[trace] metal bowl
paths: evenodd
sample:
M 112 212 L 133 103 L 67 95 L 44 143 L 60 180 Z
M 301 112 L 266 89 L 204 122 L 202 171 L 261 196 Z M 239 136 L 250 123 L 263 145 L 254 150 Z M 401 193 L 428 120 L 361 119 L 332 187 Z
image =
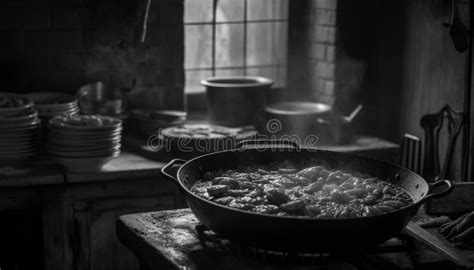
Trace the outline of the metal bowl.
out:
M 79 100 L 79 104 L 81 112 L 87 114 L 117 115 L 122 113 L 124 109 L 124 101 L 121 89 L 114 89 L 107 87 L 103 82 L 98 82 L 96 83 L 88 84 L 82 87 L 77 91 L 76 95 Z

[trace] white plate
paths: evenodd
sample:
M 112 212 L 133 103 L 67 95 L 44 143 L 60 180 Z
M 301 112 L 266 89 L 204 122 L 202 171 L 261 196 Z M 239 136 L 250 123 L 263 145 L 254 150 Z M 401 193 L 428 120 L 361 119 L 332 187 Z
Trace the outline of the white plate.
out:
M 12 122 L 16 123 L 33 122 L 33 120 L 37 120 L 38 118 L 38 112 L 34 110 L 32 111 L 30 111 L 25 114 L 21 114 L 16 116 L 10 116 L 4 117 L 0 116 L 0 123 L 12 123 Z
M 73 108 L 71 108 L 59 110 L 48 110 L 46 111 L 42 110 L 38 110 L 40 117 L 53 117 L 57 115 L 66 114 L 75 114 L 79 113 L 79 108 L 75 107 Z
M 25 104 L 21 106 L 8 108 L 4 108 L 0 107 L 0 116 L 7 116 L 16 115 L 25 111 L 32 107 L 33 107 L 33 102 L 29 99 L 21 95 L 16 94 L 12 93 L 2 93 L 1 92 L 0 97 L 15 98 L 19 98 L 23 100 Z
M 101 144 L 91 145 L 68 145 L 58 144 L 51 142 L 47 142 L 49 143 L 45 146 L 49 149 L 56 151 L 75 151 L 79 152 L 96 151 L 106 151 L 120 149 L 121 145 L 120 143 Z
M 72 133 L 77 134 L 104 134 L 117 133 L 123 130 L 123 127 L 117 127 L 108 129 L 98 130 L 88 129 L 90 130 L 84 130 L 72 129 L 61 127 L 51 125 L 47 125 L 50 130 L 54 130 L 60 132 Z
M 34 118 L 34 119 L 24 121 L 12 122 L 1 122 L 0 120 L 0 129 L 10 129 L 30 127 L 39 125 L 41 121 L 37 118 Z
M 108 138 L 100 139 L 96 139 L 74 138 L 69 138 L 53 136 L 49 136 L 47 139 L 48 142 L 56 143 L 57 144 L 70 145 L 74 144 L 75 145 L 95 145 L 115 143 L 119 143 L 122 139 L 121 137 Z
M 37 144 L 41 142 L 39 138 L 28 138 L 26 139 L 0 139 L 0 147 L 17 146 L 22 145 L 33 144 Z
M 113 118 L 113 124 L 104 126 L 96 126 L 80 125 L 76 125 L 66 124 L 62 123 L 58 124 L 58 120 L 54 118 L 49 121 L 49 125 L 54 128 L 70 130 L 81 131 L 109 131 L 113 130 L 122 129 L 122 120 L 116 118 L 110 117 L 108 118 Z
M 109 150 L 107 151 L 103 150 L 99 151 L 89 151 L 85 152 L 79 151 L 56 151 L 52 149 L 47 148 L 47 152 L 52 155 L 54 156 L 65 157 L 82 157 L 80 158 L 95 157 L 101 156 L 103 157 L 110 156 L 114 156 L 120 153 L 120 149 Z
M 47 137 L 51 140 L 63 140 L 75 142 L 77 141 L 84 142 L 102 142 L 117 141 L 121 140 L 121 134 L 107 135 L 96 136 L 90 135 L 76 136 L 78 135 L 63 134 L 50 132 Z
M 68 127 L 61 127 L 54 125 L 48 125 L 48 129 L 63 133 L 76 134 L 84 135 L 85 134 L 110 134 L 119 133 L 124 129 L 120 126 L 114 127 L 115 128 L 99 129 L 72 129 Z
M 24 139 L 29 138 L 42 136 L 42 134 L 41 129 L 34 129 L 30 130 L 25 130 L 21 131 L 15 130 L 14 131 L 8 130 L 0 130 L 0 138 L 3 139 Z
M 39 149 L 34 148 L 30 148 L 32 149 L 18 150 L 6 151 L 0 152 L 0 157 L 4 158 L 9 157 L 24 156 L 28 156 L 37 154 L 39 151 Z

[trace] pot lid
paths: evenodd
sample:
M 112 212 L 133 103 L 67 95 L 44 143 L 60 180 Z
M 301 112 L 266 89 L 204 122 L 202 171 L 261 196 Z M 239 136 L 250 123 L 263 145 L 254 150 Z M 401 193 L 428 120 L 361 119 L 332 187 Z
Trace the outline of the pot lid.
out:
M 201 81 L 201 85 L 215 87 L 252 87 L 268 85 L 272 85 L 273 81 L 268 78 L 257 76 L 215 76 L 217 77 L 212 77 L 205 79 Z
M 288 115 L 298 115 L 317 114 L 324 113 L 328 112 L 332 110 L 331 106 L 327 104 L 314 102 L 280 102 L 282 103 L 277 103 L 269 105 L 265 109 L 267 112 L 275 114 Z

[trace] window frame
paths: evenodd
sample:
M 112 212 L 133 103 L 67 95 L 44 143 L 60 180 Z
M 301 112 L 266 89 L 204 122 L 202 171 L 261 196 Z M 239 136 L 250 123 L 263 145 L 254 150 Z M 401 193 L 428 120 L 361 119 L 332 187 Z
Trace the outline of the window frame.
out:
M 256 1 L 254 0 L 243 0 L 244 4 L 243 9 L 243 20 L 221 21 L 217 21 L 217 10 L 219 0 L 212 0 L 212 18 L 210 21 L 194 22 L 188 22 L 184 21 L 184 28 L 188 25 L 211 25 L 211 37 L 212 41 L 211 52 L 211 67 L 187 68 L 184 63 L 184 73 L 186 77 L 188 71 L 210 71 L 211 76 L 216 76 L 219 70 L 243 70 L 243 75 L 249 75 L 247 70 L 254 68 L 284 68 L 287 74 L 288 60 L 288 49 L 286 49 L 285 55 L 285 59 L 284 63 L 255 65 L 248 65 L 248 33 L 249 23 L 277 23 L 281 22 L 289 24 L 289 0 L 286 2 L 285 13 L 287 13 L 284 18 L 262 19 L 253 19 L 249 20 L 249 5 L 248 1 Z M 216 38 L 216 29 L 218 25 L 231 25 L 234 24 L 239 24 L 243 25 L 243 64 L 240 66 L 218 67 L 216 64 L 216 50 L 217 45 Z M 188 110 L 197 110 L 201 111 L 206 108 L 205 96 L 205 91 L 188 91 L 186 81 L 185 79 L 184 86 L 184 91 L 187 101 Z M 286 43 L 288 43 L 288 32 L 286 34 Z M 284 86 L 286 86 L 287 81 L 285 79 Z M 288 31 L 288 27 L 285 30 Z

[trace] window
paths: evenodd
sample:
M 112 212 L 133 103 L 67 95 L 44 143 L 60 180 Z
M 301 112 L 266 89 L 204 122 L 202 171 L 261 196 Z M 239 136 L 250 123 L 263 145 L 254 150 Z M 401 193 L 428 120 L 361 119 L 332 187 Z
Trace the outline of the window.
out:
M 200 81 L 206 77 L 226 75 L 257 75 L 270 78 L 275 81 L 274 87 L 284 87 L 286 83 L 288 10 L 288 0 L 185 0 L 185 64 L 186 82 L 185 89 L 186 93 L 196 93 L 204 91 L 204 87 L 200 85 Z

